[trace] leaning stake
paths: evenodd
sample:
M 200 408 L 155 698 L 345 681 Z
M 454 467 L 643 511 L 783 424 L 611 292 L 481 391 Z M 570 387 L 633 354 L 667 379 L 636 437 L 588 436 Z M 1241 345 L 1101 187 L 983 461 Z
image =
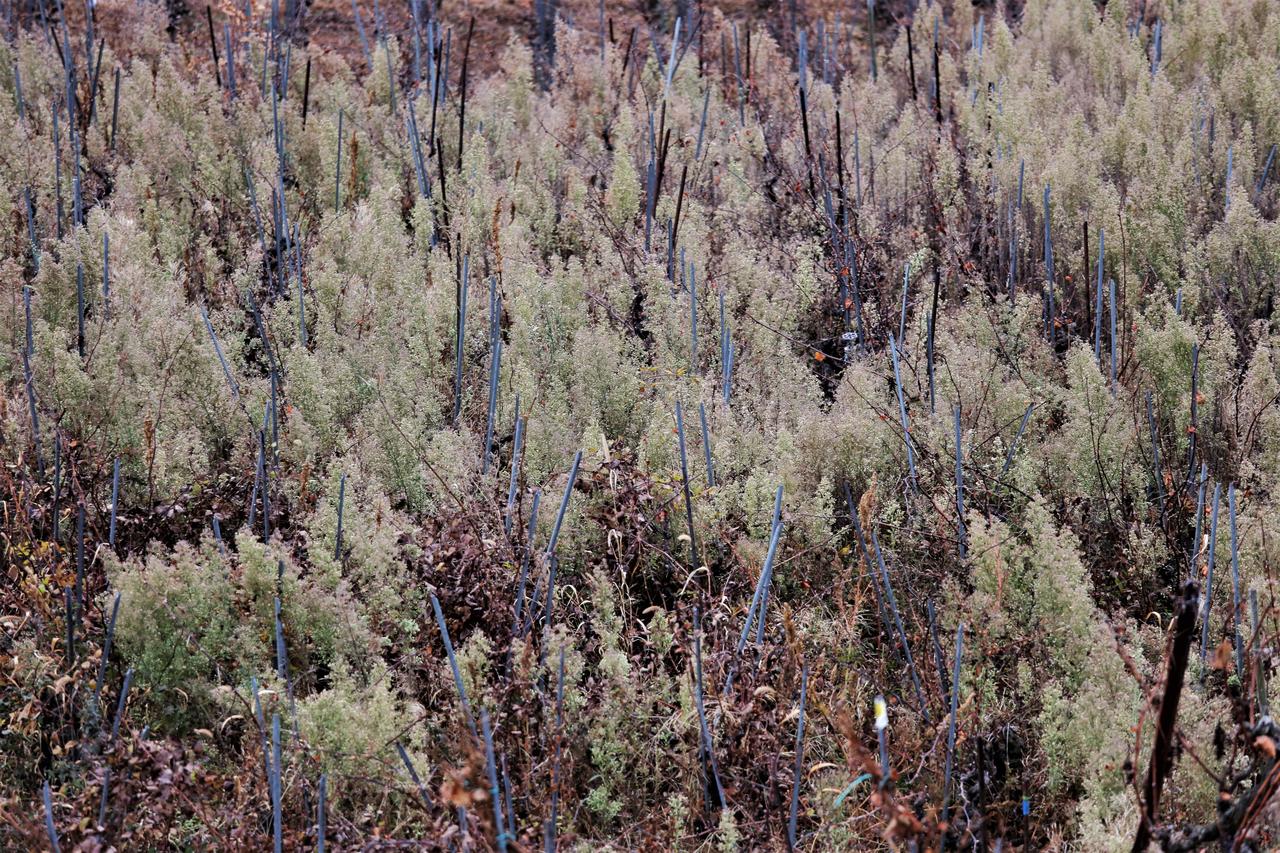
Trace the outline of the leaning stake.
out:
M 807 687 L 808 667 L 806 662 L 802 668 L 802 680 L 799 703 L 799 714 L 797 730 L 795 753 L 795 763 L 793 777 L 793 786 L 788 825 L 788 848 L 795 851 L 798 842 L 797 835 L 798 809 L 803 767 L 803 754 L 805 726 L 805 711 Z
M 697 569 L 698 563 L 692 502 L 689 480 L 685 436 L 681 402 L 676 401 L 676 417 L 681 469 L 681 476 L 686 508 L 687 521 L 690 544 L 690 561 L 689 568 L 691 572 Z
M 546 548 L 545 555 L 548 560 L 554 555 L 558 538 L 577 477 L 582 457 L 582 452 L 580 449 L 575 455 L 564 494 L 556 518 L 551 535 Z
M 700 610 L 695 604 L 694 613 L 695 689 L 695 703 L 699 719 L 703 770 L 706 777 L 709 799 L 714 798 L 710 805 L 714 809 L 721 809 L 725 802 L 724 792 L 719 776 L 715 758 L 713 740 L 707 721 L 705 709 L 702 666 L 702 631 Z
M 1242 605 L 1240 590 L 1236 505 L 1236 495 L 1234 484 L 1230 484 L 1228 490 L 1229 525 L 1231 552 L 1231 565 L 1233 604 L 1231 621 L 1237 673 L 1239 678 L 1244 679 L 1243 641 L 1239 625 Z
M 1207 647 L 1209 631 L 1209 619 L 1211 610 L 1217 531 L 1221 492 L 1221 483 L 1215 484 L 1213 504 L 1209 535 L 1207 563 L 1207 574 L 1204 588 L 1202 616 L 1202 632 L 1200 652 L 1202 663 L 1207 660 Z
M 53 812 L 51 792 L 48 781 L 44 781 L 42 793 L 44 808 L 46 830 L 52 850 L 56 853 L 61 853 L 61 849 L 58 835 L 53 818 Z
M 954 764 L 960 676 L 962 656 L 964 627 L 962 622 L 957 629 L 953 673 L 950 700 L 950 714 L 946 760 L 944 778 L 944 789 L 942 813 L 942 821 L 947 823 L 949 816 L 952 771 Z
M 1152 831 L 1159 809 L 1164 783 L 1173 765 L 1173 738 L 1195 624 L 1198 587 L 1194 581 L 1186 581 L 1177 605 L 1164 685 L 1164 693 L 1156 706 L 1159 710 L 1151 760 L 1143 788 L 1142 814 L 1132 850 L 1136 853 L 1144 853 L 1148 848 Z
M 494 813 L 496 838 L 499 851 L 507 851 L 507 836 L 502 811 L 502 799 L 498 782 L 491 727 L 487 709 L 481 709 L 481 722 L 485 747 L 486 767 Z
M 871 530 L 873 546 L 883 581 L 887 602 L 891 611 L 909 670 L 923 718 L 928 723 L 930 719 L 923 692 L 912 656 L 908 641 L 879 543 L 876 529 Z
M 479 739 L 479 735 L 466 693 L 460 670 L 455 656 L 453 647 L 439 602 L 434 592 L 429 594 L 431 602 L 452 671 L 456 687 L 465 715 L 467 724 L 474 738 Z

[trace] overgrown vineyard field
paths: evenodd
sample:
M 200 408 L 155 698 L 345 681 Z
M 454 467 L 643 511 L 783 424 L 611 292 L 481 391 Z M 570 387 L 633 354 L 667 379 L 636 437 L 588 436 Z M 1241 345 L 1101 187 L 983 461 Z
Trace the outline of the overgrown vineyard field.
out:
M 0 557 L 0 847 L 7 850 L 1173 850 L 1272 850 L 1280 843 L 1280 729 L 1268 714 L 1280 623 L 1280 366 L 1273 322 L 1280 269 L 1280 6 L 1273 0 L 840 4 L 530 4 L 172 4 L 9 2 L 0 11 L 0 240 Z

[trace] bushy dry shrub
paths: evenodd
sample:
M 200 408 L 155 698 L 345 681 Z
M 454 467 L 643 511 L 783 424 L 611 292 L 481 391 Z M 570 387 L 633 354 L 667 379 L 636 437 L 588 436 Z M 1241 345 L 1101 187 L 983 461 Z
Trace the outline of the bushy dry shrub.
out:
M 1262 850 L 1270 841 L 1262 781 L 1276 766 L 1265 681 L 1271 665 L 1280 414 L 1272 316 L 1280 264 L 1275 63 L 1280 17 L 1266 0 L 1151 6 L 1034 0 L 1005 6 L 877 4 L 873 50 L 868 12 L 817 5 L 785 15 L 682 4 L 642 15 L 576 3 L 534 5 L 533 40 L 447 7 L 429 28 L 403 10 L 361 9 L 369 53 L 326 6 L 282 27 L 220 7 L 233 42 L 234 98 L 224 33 L 215 78 L 204 23 L 143 6 L 104 2 L 89 7 L 105 46 L 95 88 L 84 9 L 66 9 L 68 38 L 23 7 L 0 43 L 0 212 L 5 213 L 0 321 L 0 553 L 3 557 L 0 840 L 16 848 L 49 842 L 44 811 L 65 848 L 265 848 L 314 846 L 322 778 L 330 845 L 701 849 L 919 849 L 1004 843 L 1034 849 L 1129 849 L 1151 797 L 1144 787 L 1160 708 L 1181 697 L 1163 800 L 1148 822 L 1158 844 L 1181 850 L 1227 835 Z M 1176 602 L 1185 579 L 1203 585 L 1209 629 L 1177 653 Z M 884 768 L 872 701 L 887 697 Z M 1190 668 L 1181 692 L 1165 680 L 1179 659 Z

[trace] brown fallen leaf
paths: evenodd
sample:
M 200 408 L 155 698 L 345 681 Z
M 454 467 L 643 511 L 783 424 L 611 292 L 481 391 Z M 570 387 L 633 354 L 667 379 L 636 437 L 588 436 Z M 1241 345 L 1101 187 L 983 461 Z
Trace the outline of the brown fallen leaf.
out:
M 1232 669 L 1232 645 L 1230 641 L 1224 639 L 1215 650 L 1211 666 L 1213 669 L 1226 671 Z

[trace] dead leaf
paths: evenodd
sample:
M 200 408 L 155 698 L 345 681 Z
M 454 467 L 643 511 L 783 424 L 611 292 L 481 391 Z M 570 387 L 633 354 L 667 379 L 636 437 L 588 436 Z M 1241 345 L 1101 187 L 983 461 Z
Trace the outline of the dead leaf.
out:
M 1230 641 L 1224 639 L 1215 650 L 1211 666 L 1214 669 L 1226 671 L 1232 669 L 1232 645 Z

